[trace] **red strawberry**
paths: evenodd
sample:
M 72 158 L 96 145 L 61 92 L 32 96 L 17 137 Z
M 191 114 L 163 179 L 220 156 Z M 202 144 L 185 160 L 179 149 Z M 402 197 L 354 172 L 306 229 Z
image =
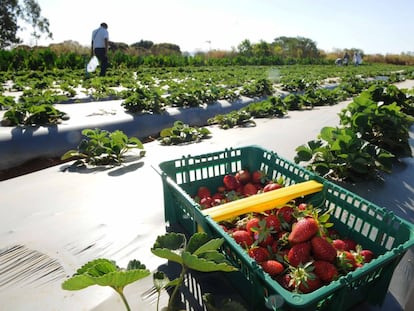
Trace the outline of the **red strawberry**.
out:
M 239 189 L 240 184 L 234 175 L 228 174 L 223 177 L 223 183 L 227 190 L 236 190 L 238 187 Z
M 251 172 L 251 181 L 256 184 L 265 184 L 266 180 L 266 174 L 262 171 L 258 170 Z
M 251 180 L 251 176 L 250 172 L 246 169 L 242 169 L 237 172 L 235 176 L 238 181 L 242 184 L 246 184 L 250 182 Z
M 306 280 L 307 281 L 301 282 L 301 283 L 298 288 L 298 291 L 305 294 L 308 293 L 312 292 L 316 290 L 322 286 L 321 281 L 318 276 L 314 276 L 313 278 L 311 277 Z
M 287 205 L 277 210 L 277 216 L 282 218 L 283 219 L 288 223 L 290 224 L 294 220 L 293 213 L 294 211 L 292 207 Z
M 322 285 L 321 281 L 317 275 L 312 271 L 313 267 L 312 268 L 311 262 L 300 266 L 296 268 L 293 268 L 289 274 L 290 278 L 289 286 L 292 286 L 295 292 L 304 293 L 309 293 L 317 289 Z
M 336 239 L 332 241 L 332 244 L 336 250 L 341 251 L 347 250 L 346 249 L 346 244 L 343 240 L 339 239 Z
M 297 222 L 293 224 L 291 233 L 289 235 L 288 239 L 291 244 L 295 244 L 307 241 L 309 240 L 317 233 L 319 229 L 318 227 L 318 223 L 314 218 L 310 217 L 305 217 L 307 218 L 300 218 Z
M 249 219 L 246 224 L 246 230 L 249 232 L 256 232 L 258 230 L 259 226 L 260 219 L 257 217 L 253 217 Z
M 271 276 L 275 276 L 280 274 L 284 271 L 284 267 L 283 264 L 275 260 L 267 260 L 260 263 L 260 264 L 265 272 L 266 272 Z
M 300 203 L 297 207 L 298 210 L 302 211 L 306 210 L 308 206 L 307 205 L 306 203 Z
M 197 195 L 200 199 L 208 197 L 211 197 L 211 193 L 209 189 L 208 188 L 204 186 L 201 186 L 198 188 Z
M 308 242 L 304 242 L 302 243 L 296 244 L 290 248 L 290 249 L 287 255 L 287 259 L 290 265 L 294 267 L 298 267 L 300 264 L 304 264 L 310 261 L 311 259 L 310 255 L 311 251 L 311 244 Z
M 257 189 L 255 185 L 249 182 L 242 187 L 242 194 L 246 196 L 250 196 L 256 194 L 257 194 Z
M 370 250 L 366 249 L 364 249 L 359 252 L 359 253 L 363 258 L 364 263 L 368 263 L 375 257 L 374 253 Z
M 279 276 L 276 279 L 281 286 L 286 289 L 291 291 L 292 289 L 293 291 L 292 284 L 290 274 L 283 274 Z
M 332 281 L 337 279 L 339 274 L 337 269 L 334 264 L 330 263 L 331 262 L 321 261 L 317 261 L 313 262 L 314 269 L 314 273 L 324 282 L 328 283 Z
M 323 260 L 329 262 L 334 262 L 338 253 L 332 244 L 328 242 L 325 238 L 319 236 L 315 236 L 311 239 L 312 251 L 314 259 L 319 260 Z
M 344 240 L 346 247 L 345 245 L 345 250 L 349 251 L 354 250 L 356 250 L 357 242 L 351 239 L 343 239 L 343 242 Z
M 342 271 L 346 273 L 350 271 L 355 270 L 358 266 L 355 256 L 350 252 L 348 251 L 338 251 L 337 256 L 338 266 Z
M 253 239 L 250 233 L 245 230 L 235 230 L 231 235 L 236 242 L 237 243 L 243 247 L 250 247 L 253 243 Z
M 213 199 L 210 197 L 205 197 L 201 199 L 200 202 L 201 209 L 206 209 L 211 207 L 212 205 Z
M 269 215 L 265 217 L 266 225 L 269 228 L 273 230 L 271 231 L 277 232 L 281 231 L 281 224 L 279 219 L 276 215 L 272 214 Z
M 283 186 L 277 183 L 271 182 L 269 183 L 268 184 L 264 186 L 263 191 L 263 192 L 267 192 L 279 189 Z
M 263 247 L 257 246 L 259 247 L 253 247 L 248 250 L 248 254 L 251 258 L 255 259 L 258 263 L 260 263 L 269 259 L 270 255 L 267 249 Z

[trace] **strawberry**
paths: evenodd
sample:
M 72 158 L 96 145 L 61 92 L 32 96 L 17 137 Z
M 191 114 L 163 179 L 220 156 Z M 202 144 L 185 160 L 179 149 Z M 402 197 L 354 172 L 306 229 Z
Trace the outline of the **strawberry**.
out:
M 339 275 L 338 271 L 334 264 L 331 263 L 326 261 L 325 261 L 318 260 L 313 262 L 314 269 L 314 273 L 321 279 L 321 281 L 328 283 L 332 281 L 337 279 Z
M 315 236 L 311 239 L 312 251 L 314 259 L 319 260 L 323 260 L 329 262 L 334 262 L 336 258 L 337 254 L 337 252 L 333 245 L 324 238 L 319 236 Z
M 205 197 L 201 199 L 200 202 L 201 209 L 206 209 L 211 207 L 212 205 L 213 199 L 210 197 Z
M 289 224 L 293 222 L 294 218 L 293 215 L 294 209 L 290 206 L 287 205 L 277 210 L 277 215 L 280 219 L 281 218 Z
M 293 289 L 292 285 L 291 278 L 290 274 L 286 273 L 288 274 L 283 274 L 278 276 L 276 279 L 279 284 L 284 288 L 290 291 L 294 290 Z
M 311 255 L 310 257 L 311 249 L 311 244 L 308 242 L 304 242 L 302 243 L 296 244 L 290 248 L 287 255 L 287 259 L 290 265 L 294 267 L 298 267 L 301 264 L 305 264 L 311 260 Z
M 231 235 L 236 242 L 237 243 L 243 247 L 250 247 L 253 243 L 254 242 L 252 237 L 250 233 L 248 231 L 238 229 L 240 230 L 235 230 Z
M 368 263 L 375 257 L 374 253 L 370 250 L 366 249 L 364 249 L 359 252 L 359 253 L 363 258 L 364 263 Z
M 256 232 L 258 230 L 259 226 L 260 219 L 257 217 L 253 217 L 249 219 L 246 224 L 246 230 L 249 232 Z
M 307 241 L 309 240 L 317 233 L 319 229 L 318 227 L 318 223 L 314 218 L 310 217 L 306 217 L 304 218 L 300 218 L 297 222 L 293 224 L 291 233 L 289 235 L 288 239 L 291 244 L 295 244 Z
M 289 274 L 290 278 L 289 287 L 293 287 L 293 291 L 301 293 L 309 293 L 317 289 L 322 285 L 321 281 L 317 275 L 312 271 L 313 269 L 312 262 L 308 262 L 307 264 L 299 266 L 295 268 L 291 268 L 291 270 Z
M 266 225 L 269 229 L 272 229 L 272 231 L 277 232 L 281 231 L 281 224 L 279 219 L 276 215 L 272 214 L 269 215 L 265 217 Z
M 250 182 L 251 180 L 251 176 L 250 172 L 246 169 L 241 169 L 243 170 L 239 170 L 235 175 L 235 176 L 239 183 L 244 184 L 246 184 Z
M 344 240 L 346 247 L 345 245 L 345 250 L 349 251 L 356 250 L 357 242 L 353 240 L 348 238 L 349 239 L 343 239 L 343 242 Z
M 236 190 L 240 185 L 240 184 L 234 175 L 228 174 L 223 177 L 223 183 L 226 189 L 229 190 Z
M 272 277 L 280 274 L 284 271 L 284 267 L 283 264 L 278 261 L 269 259 L 260 263 L 260 264 L 265 272 L 266 272 Z
M 255 247 L 253 247 L 248 250 L 248 255 L 259 263 L 263 262 L 269 259 L 270 255 L 268 250 L 266 248 L 259 246 Z
M 201 186 L 198 188 L 197 195 L 200 199 L 208 197 L 211 197 L 211 193 L 209 189 L 208 188 L 204 186 Z
M 246 196 L 250 196 L 256 194 L 257 194 L 257 189 L 255 185 L 249 182 L 245 184 L 244 185 L 242 188 L 242 194 Z
M 349 251 L 338 251 L 337 256 L 337 265 L 339 269 L 346 273 L 355 270 L 358 266 L 358 264 L 354 255 Z
M 265 184 L 266 180 L 266 174 L 262 171 L 258 170 L 251 172 L 251 181 L 256 184 Z
M 271 182 L 267 184 L 266 184 L 263 189 L 263 192 L 267 192 L 279 189 L 283 186 L 277 183 Z
M 342 251 L 346 250 L 346 246 L 347 247 L 345 242 L 341 239 L 334 239 L 332 242 L 332 244 L 336 250 L 341 251 Z
M 298 290 L 299 292 L 304 294 L 312 292 L 316 290 L 321 287 L 321 280 L 315 275 L 314 277 L 310 277 L 305 281 L 300 283 L 299 287 L 298 285 Z

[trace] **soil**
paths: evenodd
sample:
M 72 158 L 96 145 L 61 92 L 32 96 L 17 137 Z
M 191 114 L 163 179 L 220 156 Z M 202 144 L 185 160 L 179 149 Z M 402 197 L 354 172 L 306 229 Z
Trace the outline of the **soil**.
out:
M 62 161 L 59 157 L 51 157 L 49 158 L 38 158 L 32 159 L 20 165 L 2 170 L 0 170 L 0 181 L 6 180 L 27 174 L 60 164 L 71 161 L 71 159 Z M 147 137 L 142 139 L 142 143 L 146 143 L 151 142 L 157 139 L 156 135 L 155 137 Z
M 39 158 L 30 160 L 18 166 L 2 170 L 0 170 L 0 181 L 2 181 L 20 176 L 37 171 L 56 165 L 66 162 L 67 161 L 63 161 L 58 157 L 54 158 Z

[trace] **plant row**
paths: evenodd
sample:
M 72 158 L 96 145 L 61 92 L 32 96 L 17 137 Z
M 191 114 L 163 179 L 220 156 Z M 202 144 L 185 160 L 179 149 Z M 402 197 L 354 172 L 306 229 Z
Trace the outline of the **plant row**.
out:
M 84 79 L 74 73 L 67 75 L 63 72 L 50 71 L 46 72 L 14 73 L 16 75 L 4 74 L 2 81 L 5 88 L 12 92 L 22 92 L 17 99 L 11 96 L 0 95 L 0 108 L 7 111 L 2 121 L 2 126 L 30 125 L 38 126 L 58 123 L 61 115 L 66 119 L 71 117 L 62 112 L 50 107 L 57 103 L 82 101 L 78 95 L 80 89 L 87 97 L 97 100 L 118 98 L 122 100 L 121 105 L 128 113 L 161 113 L 168 107 L 198 107 L 214 103 L 220 100 L 235 101 L 243 96 L 255 98 L 272 95 L 278 87 L 291 92 L 284 101 L 289 111 L 319 105 L 328 105 L 360 92 L 365 85 L 366 78 L 361 78 L 339 69 L 331 66 L 313 66 L 308 68 L 272 68 L 266 67 L 242 68 L 184 68 L 168 71 L 163 68 L 149 71 L 135 72 L 126 70 L 110 77 Z M 329 78 L 340 75 L 339 86 L 333 92 L 323 87 Z M 373 75 L 384 74 L 385 67 L 374 67 L 369 70 L 365 69 L 358 72 Z M 398 81 L 410 77 L 410 71 L 398 73 Z M 307 69 L 313 74 L 306 74 L 307 78 L 298 79 L 298 76 L 304 76 Z M 394 74 L 388 71 L 388 77 Z M 300 82 L 305 79 L 312 82 Z M 41 106 L 40 110 L 32 106 Z M 389 71 L 392 67 L 386 67 Z

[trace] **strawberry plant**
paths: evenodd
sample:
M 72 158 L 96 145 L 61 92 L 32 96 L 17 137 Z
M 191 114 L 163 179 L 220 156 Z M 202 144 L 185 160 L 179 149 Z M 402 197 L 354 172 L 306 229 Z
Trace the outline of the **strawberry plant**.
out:
M 404 94 L 400 93 L 393 87 L 384 88 L 380 86 L 371 86 L 368 90 L 363 92 L 340 113 L 340 121 L 342 125 L 350 129 L 356 133 L 360 134 L 361 138 L 372 144 L 388 151 L 399 157 L 413 156 L 409 142 L 409 129 L 414 122 L 414 118 L 406 114 L 401 111 L 403 107 L 407 110 L 410 108 L 404 99 Z
M 79 144 L 76 150 L 69 150 L 60 158 L 63 160 L 74 158 L 78 159 L 72 164 L 75 166 L 83 166 L 87 164 L 94 165 L 118 165 L 122 163 L 125 154 L 132 149 L 141 149 L 139 156 L 142 157 L 145 155 L 144 147 L 141 141 L 135 137 L 129 137 L 121 131 L 117 130 L 113 132 L 97 129 L 84 129 L 81 134 L 86 137 Z
M 192 142 L 196 142 L 209 137 L 211 133 L 208 129 L 204 127 L 200 128 L 191 126 L 180 121 L 175 121 L 172 127 L 163 129 L 160 133 L 160 137 L 158 139 L 162 144 L 167 145 L 175 145 L 179 144 Z
M 65 113 L 57 109 L 49 104 L 45 104 L 33 105 L 21 103 L 16 103 L 9 108 L 4 114 L 1 123 L 4 126 L 15 126 L 19 125 L 26 126 L 43 126 L 54 125 L 59 124 L 63 120 L 68 120 L 69 116 Z
M 238 271 L 235 267 L 228 263 L 223 254 L 219 250 L 225 239 L 212 239 L 208 237 L 206 233 L 195 233 L 188 240 L 184 234 L 172 232 L 158 237 L 150 251 L 155 255 L 168 260 L 181 266 L 181 271 L 176 279 L 170 280 L 164 272 L 156 270 L 153 274 L 153 287 L 144 293 L 150 296 L 154 294 L 158 294 L 157 301 L 157 306 L 156 310 L 159 310 L 159 301 L 160 295 L 163 290 L 172 290 L 167 307 L 162 310 L 175 311 L 181 310 L 179 301 L 178 303 L 180 287 L 184 285 L 184 276 L 190 271 L 197 271 L 206 273 L 218 271 L 227 272 Z M 139 260 L 130 260 L 126 269 L 119 267 L 115 261 L 103 258 L 100 258 L 90 261 L 77 270 L 73 276 L 65 280 L 62 284 L 62 289 L 72 291 L 77 290 L 81 290 L 93 285 L 108 286 L 112 288 L 120 297 L 127 311 L 131 310 L 128 300 L 124 293 L 124 288 L 129 285 L 152 274 Z M 223 304 L 223 310 L 245 310 L 243 306 L 236 302 L 227 302 Z M 215 302 L 212 299 L 211 294 L 206 293 L 203 298 L 207 305 L 214 306 Z
M 121 93 L 124 99 L 124 100 L 120 105 L 125 108 L 126 111 L 133 113 L 160 113 L 164 110 L 163 99 L 161 96 L 161 91 L 154 87 L 135 87 L 134 89 L 122 92 Z
M 259 102 L 255 102 L 250 104 L 241 110 L 247 111 L 253 118 L 263 118 L 282 117 L 287 114 L 287 109 L 286 105 L 283 101 L 280 96 L 270 96 L 263 101 Z
M 71 291 L 80 290 L 95 285 L 111 287 L 119 295 L 127 310 L 130 311 L 131 309 L 127 300 L 124 294 L 124 288 L 128 285 L 136 281 L 146 277 L 151 274 L 142 263 L 136 260 L 131 260 L 128 264 L 127 268 L 123 269 L 117 266 L 116 262 L 103 258 L 93 260 L 87 263 L 77 270 L 73 276 L 62 283 L 62 289 Z
M 363 179 L 376 177 L 380 171 L 390 173 L 392 168 L 392 162 L 395 157 L 389 152 L 377 146 L 373 145 L 358 137 L 358 135 L 350 129 L 342 128 L 324 127 L 321 131 L 317 140 L 313 140 L 296 148 L 297 155 L 294 158 L 295 163 L 306 162 L 306 168 L 324 177 L 336 180 L 345 180 L 357 181 Z
M 228 262 L 222 252 L 220 252 L 220 248 L 224 241 L 224 238 L 216 239 L 209 238 L 207 234 L 201 232 L 193 234 L 188 241 L 184 234 L 171 232 L 158 237 L 151 250 L 154 255 L 168 260 L 180 265 L 181 269 L 179 275 L 176 279 L 162 283 L 165 289 L 172 286 L 173 290 L 170 296 L 167 311 L 175 311 L 179 302 L 177 301 L 179 297 L 178 295 L 180 288 L 184 283 L 185 274 L 191 270 L 203 272 L 212 272 L 216 271 L 231 272 L 238 270 Z
M 237 111 L 233 111 L 226 114 L 219 114 L 207 120 L 208 124 L 211 125 L 217 124 L 223 129 L 227 129 L 232 128 L 236 126 L 242 126 L 255 125 L 255 123 L 251 115 L 248 111 L 243 110 L 239 110 Z

